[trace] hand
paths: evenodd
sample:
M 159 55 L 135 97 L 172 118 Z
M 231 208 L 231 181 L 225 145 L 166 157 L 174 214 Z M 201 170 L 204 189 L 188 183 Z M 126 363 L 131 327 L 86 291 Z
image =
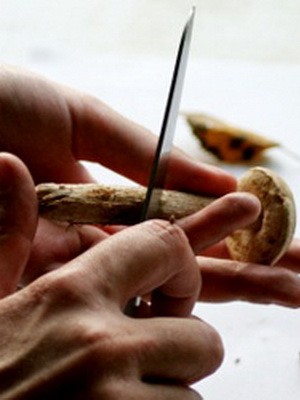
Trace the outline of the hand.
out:
M 92 179 L 85 168 L 78 161 L 85 160 L 99 163 L 141 184 L 147 184 L 158 138 L 144 128 L 123 117 L 96 98 L 49 81 L 39 76 L 10 67 L 1 67 L 0 73 L 0 150 L 17 155 L 28 167 L 36 184 L 42 182 L 90 182 Z M 167 187 L 176 189 L 210 194 L 216 196 L 225 194 L 235 189 L 236 181 L 231 175 L 219 169 L 195 162 L 178 150 L 174 150 L 170 160 Z
M 60 268 L 46 274 L 24 288 L 0 300 L 0 333 L 3 344 L 0 348 L 1 367 L 0 376 L 0 397 L 24 399 L 64 397 L 70 399 L 128 399 L 133 398 L 154 399 L 192 399 L 201 398 L 188 386 L 213 372 L 220 365 L 223 355 L 222 343 L 217 333 L 204 322 L 189 316 L 201 289 L 201 280 L 194 253 L 226 236 L 232 226 L 246 225 L 255 220 L 259 212 L 259 204 L 254 196 L 243 194 L 231 194 L 218 200 L 206 209 L 181 221 L 181 226 L 163 221 L 149 221 L 124 230 L 100 242 Z M 8 292 L 13 292 L 12 282 L 17 283 L 28 260 L 37 223 L 37 207 L 33 181 L 24 164 L 14 156 L 1 154 L 0 159 L 1 214 L 0 249 L 0 278 Z M 138 313 L 141 318 L 135 319 L 124 316 L 123 310 L 128 301 L 135 296 L 147 297 L 152 293 L 150 304 L 143 303 Z M 210 221 L 214 224 L 216 232 L 210 230 L 204 235 Z M 228 203 L 232 205 L 228 214 Z
M 126 119 L 95 98 L 49 81 L 34 74 L 9 67 L 1 67 L 0 72 L 0 151 L 15 154 L 27 165 L 35 184 L 48 181 L 63 182 L 92 182 L 92 177 L 78 160 L 87 160 L 99 163 L 142 184 L 147 184 L 156 145 L 157 138 L 144 128 Z M 70 260 L 98 241 L 108 237 L 107 232 L 87 226 L 81 227 L 72 226 L 66 229 L 66 225 L 55 224 L 40 218 L 30 256 L 26 266 L 26 276 L 23 283 L 30 281 L 42 274 L 61 265 Z M 194 162 L 178 150 L 174 150 L 170 161 L 167 187 L 219 196 L 234 190 L 236 182 L 232 176 L 218 169 Z M 3 290 L 1 295 L 8 294 L 8 290 Z
M 193 318 L 185 319 L 190 313 L 200 287 L 200 276 L 196 268 L 194 256 L 182 231 L 176 226 L 166 222 L 152 221 L 122 231 L 89 250 L 65 266 L 40 278 L 24 289 L 0 301 L 1 339 L 4 345 L 0 346 L 1 367 L 0 378 L 0 398 L 36 399 L 41 398 L 96 399 L 195 399 L 200 397 L 190 389 L 189 385 L 211 373 L 218 367 L 222 359 L 222 347 L 220 339 L 216 332 L 204 322 Z M 153 292 L 151 314 L 160 318 L 133 319 L 125 316 L 122 311 L 127 301 L 133 297 Z M 168 318 L 160 317 L 168 314 Z
M 202 275 L 203 283 L 202 290 L 199 297 L 199 301 L 220 302 L 226 302 L 236 300 L 249 301 L 247 302 L 266 304 L 274 304 L 294 308 L 300 308 L 300 239 L 294 239 L 289 249 L 283 257 L 273 266 L 268 266 L 234 261 L 229 259 L 229 255 L 225 243 L 221 242 L 202 252 L 202 256 L 197 257 L 198 265 Z

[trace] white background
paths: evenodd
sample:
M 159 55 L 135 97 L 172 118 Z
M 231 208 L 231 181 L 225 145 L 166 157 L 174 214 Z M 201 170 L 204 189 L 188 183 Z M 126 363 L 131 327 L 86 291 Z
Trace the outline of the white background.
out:
M 274 169 L 290 184 L 298 207 L 300 196 L 299 182 L 300 163 L 283 152 L 284 147 L 300 153 L 300 2 L 295 0 L 207 0 L 190 2 L 182 0 L 125 0 L 121 1 L 85 0 L 0 0 L 0 62 L 20 65 L 34 70 L 56 80 L 93 93 L 127 116 L 158 132 L 180 32 L 192 4 L 197 4 L 197 15 L 181 110 L 207 112 L 266 135 L 282 144 L 282 148 L 270 150 L 264 160 L 264 165 Z M 225 362 L 218 373 L 195 386 L 206 400 L 298 400 L 300 396 L 300 315 L 298 310 L 290 310 L 279 307 L 244 304 L 239 302 L 223 305 L 198 304 L 195 309 L 196 314 L 213 324 L 222 335 L 226 349 Z M 178 119 L 175 143 L 196 158 L 217 163 L 204 154 L 190 133 L 183 119 Z M 128 182 L 102 169 L 90 166 L 100 181 Z M 248 168 L 244 167 L 221 165 L 238 176 Z

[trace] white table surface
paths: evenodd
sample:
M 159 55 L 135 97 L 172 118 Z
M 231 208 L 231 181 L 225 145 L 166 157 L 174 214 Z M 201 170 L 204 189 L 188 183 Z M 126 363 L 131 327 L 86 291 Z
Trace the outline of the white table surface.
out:
M 215 326 L 222 335 L 226 351 L 224 363 L 217 373 L 196 385 L 197 390 L 208 400 L 284 400 L 300 400 L 300 311 L 285 309 L 281 307 L 254 305 L 237 302 L 226 304 L 198 304 L 195 308 L 195 313 Z M 272 65 L 259 65 L 219 61 L 201 61 L 193 60 L 188 67 L 181 108 L 185 111 L 200 111 L 209 113 L 266 135 L 294 151 L 300 153 L 300 68 L 296 66 Z M 74 59 L 52 54 L 48 57 L 44 55 L 24 62 L 23 65 L 56 80 L 94 94 L 122 113 L 146 126 L 155 132 L 159 131 L 166 96 L 173 64 L 172 60 L 137 58 L 117 58 L 113 56 L 94 58 L 82 56 Z M 278 172 L 291 186 L 298 206 L 300 198 L 300 163 L 290 157 L 279 148 L 268 151 L 264 164 Z M 204 154 L 191 134 L 183 119 L 178 119 L 175 143 L 196 159 L 212 160 Z M 130 182 L 102 168 L 90 165 L 91 170 L 100 181 L 126 184 Z M 238 176 L 248 168 L 242 167 L 221 165 Z M 299 226 L 296 233 L 299 237 Z

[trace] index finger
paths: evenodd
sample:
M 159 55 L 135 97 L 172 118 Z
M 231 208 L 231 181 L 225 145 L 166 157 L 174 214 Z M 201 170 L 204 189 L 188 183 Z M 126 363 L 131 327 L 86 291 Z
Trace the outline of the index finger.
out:
M 298 238 L 294 238 L 289 248 L 285 254 L 284 253 L 283 257 L 275 264 L 281 267 L 284 267 L 295 272 L 300 273 L 300 239 Z

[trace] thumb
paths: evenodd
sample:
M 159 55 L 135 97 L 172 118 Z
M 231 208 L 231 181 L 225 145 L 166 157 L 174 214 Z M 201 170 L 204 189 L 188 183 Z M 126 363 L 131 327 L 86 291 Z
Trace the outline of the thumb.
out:
M 261 206 L 259 201 L 253 194 L 240 192 L 233 192 L 222 197 L 216 200 L 208 206 L 196 213 L 182 219 L 178 221 L 179 226 L 184 230 L 195 253 L 198 254 L 207 248 L 219 242 L 235 230 L 244 228 L 254 222 L 258 217 L 261 210 Z
M 15 291 L 21 277 L 30 253 L 32 241 L 35 233 L 37 222 L 37 203 L 34 184 L 26 167 L 17 157 L 7 153 L 0 153 L 0 297 L 3 297 Z

